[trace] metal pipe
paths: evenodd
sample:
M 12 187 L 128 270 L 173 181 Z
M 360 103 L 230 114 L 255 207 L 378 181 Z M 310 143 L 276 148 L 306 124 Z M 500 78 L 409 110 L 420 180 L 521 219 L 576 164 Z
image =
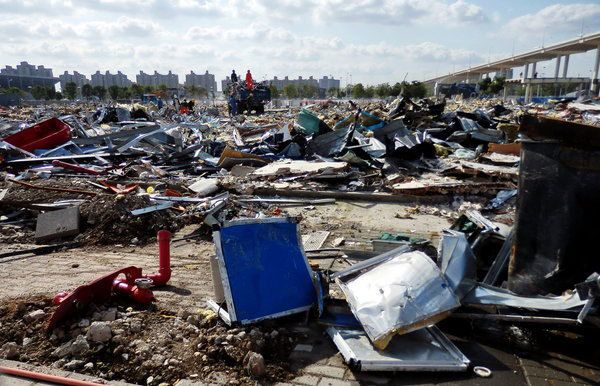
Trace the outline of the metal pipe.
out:
M 2 366 L 0 366 L 0 373 L 18 376 L 21 377 L 60 384 L 62 385 L 83 386 L 96 386 L 100 385 L 100 383 L 84 381 L 57 376 L 36 372 Z
M 52 165 L 57 167 L 61 167 L 65 169 L 68 169 L 82 173 L 84 173 L 94 175 L 101 175 L 106 173 L 102 172 L 72 164 L 68 163 L 58 160 L 52 160 Z
M 141 288 L 137 285 L 132 285 L 126 282 L 124 278 L 118 278 L 113 283 L 113 291 L 126 295 L 131 299 L 139 303 L 145 304 L 150 302 L 154 297 L 153 292 L 146 288 Z
M 171 276 L 170 259 L 170 243 L 171 235 L 169 231 L 165 230 L 158 231 L 159 257 L 159 269 L 158 273 L 144 276 L 153 280 L 153 284 L 158 286 L 166 284 L 169 280 Z

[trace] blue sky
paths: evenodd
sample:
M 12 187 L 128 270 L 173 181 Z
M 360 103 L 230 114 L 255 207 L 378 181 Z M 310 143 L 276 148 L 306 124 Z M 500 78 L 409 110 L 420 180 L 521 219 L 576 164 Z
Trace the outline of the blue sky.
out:
M 600 30 L 600 1 L 548 1 L 386 0 L 175 0 L 171 1 L 149 0 L 0 0 L 1 65 L 15 65 L 22 60 L 51 67 L 55 74 L 76 70 L 88 76 L 97 70 L 123 71 L 133 81 L 139 70 L 165 73 L 170 70 L 180 75 L 180 83 L 191 69 L 198 74 L 208 70 L 220 80 L 234 68 L 241 74 L 250 68 L 256 79 L 288 76 L 297 77 L 332 75 L 346 82 L 373 84 L 431 77 L 526 50 Z M 569 76 L 589 76 L 595 52 L 571 56 Z M 538 64 L 539 74 L 553 74 L 554 62 Z

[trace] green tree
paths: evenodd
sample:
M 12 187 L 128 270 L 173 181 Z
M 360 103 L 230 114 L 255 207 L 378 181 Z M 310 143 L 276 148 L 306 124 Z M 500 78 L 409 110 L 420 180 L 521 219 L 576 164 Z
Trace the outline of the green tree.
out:
M 331 87 L 327 90 L 327 94 L 329 97 L 333 97 L 338 96 L 339 92 L 339 88 L 335 87 Z
M 284 95 L 288 98 L 297 98 L 298 96 L 298 91 L 297 87 L 293 84 L 287 84 L 283 89 L 283 91 Z
M 56 92 L 55 95 L 54 99 L 55 98 L 57 100 L 62 100 L 63 98 L 63 96 L 61 92 Z
M 63 90 L 68 99 L 73 100 L 76 98 L 77 92 L 77 86 L 75 82 L 67 82 L 65 85 L 65 90 Z
M 396 82 L 392 87 L 390 95 L 395 97 L 399 96 L 402 91 L 403 86 L 402 85 L 400 82 Z
M 384 83 L 377 85 L 375 88 L 375 93 L 378 97 L 383 98 L 384 98 L 391 95 L 392 91 L 392 89 L 388 83 Z
M 155 91 L 153 90 L 155 90 L 153 86 L 143 86 L 143 89 L 144 93 L 151 93 Z
M 427 95 L 428 91 L 426 86 L 422 82 L 414 81 L 410 83 L 408 82 L 403 82 L 402 84 L 404 88 L 404 92 L 403 96 L 410 98 L 423 98 Z
M 161 83 L 158 87 L 158 90 L 161 92 L 165 92 L 165 94 L 167 90 L 167 86 L 165 84 Z
M 50 87 L 46 87 L 46 100 L 52 100 L 56 99 L 56 91 L 54 86 L 48 86 Z
M 270 85 L 269 88 L 271 94 L 271 98 L 274 99 L 276 99 L 280 97 L 280 93 L 279 89 L 275 86 L 274 85 Z
M 504 88 L 505 78 L 505 77 L 500 76 L 496 76 L 493 81 L 489 84 L 488 89 L 488 91 L 494 94 L 498 93 L 500 91 Z M 545 94 L 544 95 L 552 94 L 551 90 L 555 87 L 554 86 L 548 85 L 549 88 L 547 89 Z
M 33 86 L 31 90 L 31 93 L 34 99 L 38 100 L 45 99 L 46 97 L 46 91 L 45 87 L 37 85 L 35 86 Z
M 360 82 L 352 87 L 352 97 L 357 99 L 364 98 L 365 96 L 365 89 L 364 87 Z
M 101 100 L 102 100 L 105 98 L 107 90 L 102 86 L 95 86 L 93 89 L 93 95 L 97 97 Z
M 109 86 L 108 90 L 109 96 L 110 94 L 111 99 L 115 100 L 117 99 L 119 95 L 120 87 L 116 85 L 111 85 L 113 86 Z
M 119 87 L 118 98 L 121 99 L 126 99 L 130 98 L 132 94 L 130 88 L 126 87 Z
M 480 93 L 484 93 L 488 92 L 488 90 L 492 81 L 489 77 L 487 77 L 485 78 L 480 80 L 479 83 L 480 89 Z
M 93 94 L 93 87 L 89 84 L 84 84 L 82 87 L 81 92 L 83 97 L 87 99 L 89 99 Z
M 374 97 L 375 95 L 375 87 L 373 86 L 368 86 L 365 90 L 365 97 L 370 99 Z
M 132 95 L 134 95 L 142 99 L 144 92 L 144 87 L 136 83 L 133 83 L 130 89 Z
M 25 96 L 25 92 L 17 87 L 13 86 L 12 86 L 6 89 L 1 89 L 0 87 L 0 94 L 17 94 L 21 96 Z

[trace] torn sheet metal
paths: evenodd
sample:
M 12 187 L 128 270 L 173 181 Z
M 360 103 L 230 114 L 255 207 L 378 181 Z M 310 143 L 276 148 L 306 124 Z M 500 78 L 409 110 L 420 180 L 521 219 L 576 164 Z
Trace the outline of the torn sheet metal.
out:
M 443 273 L 450 284 L 451 288 L 459 298 L 463 297 L 473 289 L 476 284 L 476 258 L 464 233 L 451 230 L 445 230 L 441 241 L 440 248 L 441 263 L 440 268 Z
M 395 252 L 403 248 L 384 254 L 387 260 L 368 268 L 354 277 L 350 274 L 337 277 L 336 281 L 346 296 L 353 313 L 361 323 L 376 348 L 384 349 L 395 334 L 404 334 L 435 323 L 449 315 L 450 311 L 460 306 L 459 299 L 450 288 L 449 283 L 434 263 L 426 254 L 417 251 L 409 252 Z
M 557 311 L 567 310 L 583 306 L 587 301 L 581 300 L 576 293 L 558 296 L 549 297 L 541 296 L 521 296 L 504 289 L 483 284 L 478 284 L 473 290 L 462 299 L 463 304 L 470 304 L 527 308 L 542 310 Z
M 280 160 L 252 171 L 252 176 L 274 176 L 284 174 L 284 175 L 307 174 L 307 173 L 312 174 L 321 173 L 327 171 L 333 173 L 342 172 L 348 168 L 348 164 L 345 162 L 314 162 L 302 160 Z
M 213 234 L 216 249 L 219 271 L 226 301 L 226 311 L 221 305 L 215 312 L 226 315 L 223 319 L 228 323 L 238 322 L 242 324 L 248 324 L 269 318 L 274 318 L 309 310 L 317 301 L 316 289 L 313 283 L 313 276 L 300 241 L 299 227 L 295 218 L 263 218 L 261 219 L 243 219 L 225 222 L 221 228 Z
M 508 235 L 496 257 L 489 268 L 487 273 L 482 282 L 485 284 L 496 285 L 498 281 L 502 276 L 503 273 L 507 274 L 508 264 L 510 256 L 514 242 L 514 236 L 515 232 L 513 227 Z
M 437 327 L 431 326 L 400 336 L 395 336 L 385 350 L 379 351 L 374 349 L 364 331 L 360 330 L 329 327 L 327 331 L 350 368 L 361 371 L 464 371 L 468 368 L 470 361 Z

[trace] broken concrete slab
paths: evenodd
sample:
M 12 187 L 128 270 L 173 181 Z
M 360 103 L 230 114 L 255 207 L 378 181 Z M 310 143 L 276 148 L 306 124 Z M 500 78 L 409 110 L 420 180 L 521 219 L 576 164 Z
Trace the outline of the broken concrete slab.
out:
M 43 213 L 38 216 L 37 221 L 35 237 L 36 241 L 40 242 L 68 236 L 73 236 L 79 234 L 80 230 L 80 216 L 79 207 L 71 207 L 65 209 Z

